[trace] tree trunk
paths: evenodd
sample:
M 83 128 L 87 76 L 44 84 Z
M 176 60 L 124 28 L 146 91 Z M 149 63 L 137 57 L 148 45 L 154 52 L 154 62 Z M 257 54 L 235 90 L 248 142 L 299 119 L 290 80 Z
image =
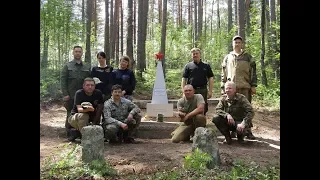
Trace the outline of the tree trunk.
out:
M 43 68 L 47 68 L 48 64 L 48 50 L 49 40 L 49 36 L 47 31 L 47 27 L 46 23 L 47 23 L 46 19 L 46 15 L 44 15 L 43 20 L 44 18 L 43 27 L 43 52 L 41 62 L 41 67 Z
M 155 4 L 155 0 L 152 0 L 151 7 L 151 16 L 150 21 L 151 19 L 150 32 L 150 38 L 149 36 L 150 40 L 154 37 L 154 25 L 155 13 L 153 12 L 155 12 L 154 8 Z
M 269 0 L 265 0 L 265 8 L 266 6 L 265 13 L 265 34 L 267 34 L 267 37 L 266 38 L 268 46 L 267 47 L 265 61 L 265 67 L 269 67 L 267 66 L 272 65 L 272 60 L 271 53 L 269 52 L 273 51 L 271 49 L 270 43 L 271 45 L 271 40 L 270 35 L 271 37 L 270 25 L 270 21 Z
M 93 16 L 93 22 L 92 20 L 94 27 L 94 38 L 96 42 L 97 40 L 97 26 L 98 28 L 97 23 L 97 0 L 92 0 L 93 4 L 92 8 Z
M 238 35 L 240 35 L 242 37 L 243 41 L 243 46 L 245 46 L 245 41 L 246 43 L 245 38 L 245 5 L 244 0 L 237 0 L 238 4 L 237 2 L 238 10 Z
M 114 5 L 113 0 L 111 0 L 110 5 L 110 57 L 113 62 L 115 62 L 115 55 L 114 57 L 115 49 L 115 26 L 114 9 Z
M 159 18 L 159 22 L 161 25 L 162 21 L 162 0 L 158 0 L 158 4 Z
M 188 26 L 189 25 L 192 27 L 193 27 L 193 18 L 192 14 L 193 16 L 192 12 L 193 6 L 192 0 L 189 0 L 189 19 L 190 17 L 189 22 Z M 189 33 L 191 40 L 192 38 L 192 48 L 194 45 L 194 37 L 193 32 L 194 34 L 194 29 L 195 28 L 190 28 L 190 35 Z
M 275 80 L 279 80 L 280 76 L 279 63 L 275 58 L 276 48 L 277 50 L 276 39 L 276 32 L 274 26 L 276 23 L 276 17 L 275 4 L 275 0 L 269 0 L 270 10 L 270 33 L 271 33 L 270 37 L 271 47 L 271 52 L 272 65 L 273 71 L 275 74 Z
M 120 41 L 120 47 L 121 55 L 122 57 L 124 53 L 123 52 L 123 30 L 124 32 L 123 27 L 123 11 L 122 0 L 121 0 L 120 7 L 120 13 L 121 21 L 120 19 L 121 23 L 120 26 L 121 30 Z
M 134 9 L 133 10 L 133 38 L 134 46 L 136 46 L 137 31 L 137 25 L 136 21 L 137 22 L 136 18 L 137 14 L 136 9 L 136 4 L 137 0 L 133 0 Z
M 85 40 L 86 28 L 85 13 L 85 0 L 82 0 L 82 6 L 81 10 L 82 18 L 82 38 L 81 39 L 83 43 Z
M 218 49 L 217 47 L 217 52 L 218 56 L 219 56 L 221 48 L 221 25 L 220 10 L 219 5 L 220 1 L 218 0 L 216 1 L 217 5 L 217 38 L 216 36 L 217 44 L 216 42 Z
M 233 26 L 232 15 L 232 0 L 228 0 L 228 32 L 230 35 L 230 32 Z M 233 48 L 231 43 L 228 43 L 228 51 L 232 51 Z
M 211 31 L 210 33 L 211 35 L 211 39 L 213 36 L 213 21 L 214 7 L 214 0 L 213 0 L 211 6 L 212 6 L 211 9 L 211 18 L 210 25 L 211 29 L 210 27 Z
M 58 62 L 60 65 L 61 61 L 61 45 L 60 38 L 61 38 L 59 34 L 58 36 L 58 40 L 57 38 L 58 42 L 57 40 L 58 46 Z M 57 60 L 56 62 L 56 68 L 57 66 Z M 59 33 L 60 35 L 60 32 Z
M 198 7 L 197 4 L 197 0 L 194 0 L 194 38 L 193 36 L 194 42 L 194 46 L 197 47 L 198 43 L 198 10 L 197 12 Z
M 127 39 L 126 44 L 127 42 L 127 49 L 126 47 L 127 53 L 126 52 L 127 56 L 131 59 L 131 66 L 130 66 L 133 71 L 135 69 L 134 64 L 135 66 L 135 63 L 133 55 L 133 0 L 128 0 L 128 11 L 127 28 Z
M 182 0 L 178 0 L 178 20 L 177 18 L 178 24 L 177 22 L 179 28 L 180 27 L 182 26 Z
M 235 0 L 233 1 L 234 9 L 234 25 L 237 26 L 238 26 L 238 11 L 237 0 Z M 238 29 L 238 27 L 235 33 L 237 34 L 238 32 L 237 33 Z
M 166 77 L 165 68 L 166 70 L 165 59 L 165 52 L 166 36 L 166 32 L 167 16 L 167 0 L 163 0 L 163 9 L 162 13 L 163 12 L 162 22 L 161 39 L 161 49 L 160 51 L 163 55 L 162 62 L 164 78 Z
M 188 25 L 191 25 L 192 21 L 192 5 L 191 0 L 188 0 Z
M 110 44 L 109 27 L 109 0 L 105 0 L 105 30 L 104 35 L 105 33 L 104 46 L 104 51 L 106 54 L 106 61 L 107 65 L 110 65 Z
M 137 51 L 137 67 L 139 71 L 139 75 L 141 79 L 142 77 L 142 72 L 144 72 L 146 67 L 146 54 L 145 50 L 146 34 L 147 23 L 148 7 L 148 1 L 146 0 L 138 0 L 138 32 Z
M 42 58 L 41 65 L 43 68 L 47 68 L 48 64 L 48 51 L 49 37 L 47 33 L 45 32 L 47 31 L 44 31 L 44 35 L 43 46 L 43 54 Z
M 204 18 L 204 44 L 207 44 L 207 5 L 205 5 L 204 16 L 205 20 Z M 206 4 L 206 0 L 202 0 L 205 1 L 201 4 Z M 203 57 L 205 60 L 205 55 L 207 54 L 202 54 L 204 55 Z
M 246 19 L 245 17 L 246 21 L 246 34 L 248 38 L 251 34 L 251 29 L 250 14 L 251 4 L 251 0 L 246 0 L 246 9 L 245 7 Z
M 220 30 L 221 25 L 220 20 L 220 13 L 219 4 L 219 0 L 216 1 L 217 5 L 217 27 L 218 33 Z
M 177 12 L 175 8 L 175 1 L 172 1 L 171 3 L 172 7 L 171 11 L 172 9 L 171 13 L 172 11 L 173 23 L 175 19 L 176 18 L 174 18 L 176 14 L 177 16 Z M 176 22 L 176 28 L 177 26 L 177 20 Z M 163 13 L 163 12 L 162 11 L 162 13 Z
M 114 18 L 115 21 L 114 26 L 115 41 L 114 45 L 115 55 L 115 61 L 117 67 L 119 64 L 119 9 L 121 1 L 122 0 L 115 0 Z
M 202 0 L 198 0 L 198 33 L 197 31 L 198 35 L 198 41 L 201 41 L 202 37 L 201 39 L 202 35 L 203 19 L 203 7 Z M 202 48 L 201 46 L 200 48 Z
M 268 86 L 267 82 L 267 78 L 266 74 L 264 61 L 265 51 L 265 11 L 266 7 L 265 4 L 265 0 L 261 0 L 261 55 L 260 59 L 261 73 L 261 83 L 266 86 Z
M 85 62 L 87 62 L 91 67 L 91 31 L 92 15 L 92 0 L 87 0 L 87 18 L 86 29 L 87 27 L 86 32 L 87 32 L 86 37 L 86 47 L 85 58 Z

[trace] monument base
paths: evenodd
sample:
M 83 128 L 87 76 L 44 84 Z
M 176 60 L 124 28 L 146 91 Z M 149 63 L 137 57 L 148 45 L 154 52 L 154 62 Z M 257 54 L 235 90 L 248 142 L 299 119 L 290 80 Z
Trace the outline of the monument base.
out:
M 163 117 L 173 117 L 173 104 L 155 104 L 147 103 L 147 113 L 146 111 L 147 116 L 152 117 L 157 117 L 158 114 L 163 114 Z

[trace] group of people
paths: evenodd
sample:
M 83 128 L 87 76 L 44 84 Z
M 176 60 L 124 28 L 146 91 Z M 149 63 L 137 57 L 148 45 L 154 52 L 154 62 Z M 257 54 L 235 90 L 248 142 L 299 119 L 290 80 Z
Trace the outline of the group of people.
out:
M 105 138 L 111 143 L 123 142 L 132 143 L 134 142 L 133 133 L 138 126 L 141 120 L 140 111 L 139 107 L 132 102 L 132 94 L 135 88 L 136 82 L 135 76 L 132 70 L 129 69 L 130 61 L 129 56 L 124 56 L 120 58 L 120 64 L 118 69 L 115 69 L 106 63 L 106 54 L 102 52 L 97 53 L 98 66 L 91 67 L 82 61 L 83 50 L 81 46 L 75 46 L 73 49 L 73 55 L 74 59 L 66 64 L 61 71 L 61 86 L 63 97 L 65 107 L 67 111 L 67 117 L 65 122 L 65 126 L 67 131 L 67 137 L 69 141 L 73 141 L 78 138 L 81 138 L 81 129 L 89 124 L 98 125 L 102 125 L 105 134 Z
M 256 69 L 256 65 L 251 55 L 242 48 L 243 44 L 243 38 L 237 35 L 232 38 L 233 51 L 226 55 L 221 64 L 221 97 L 216 108 L 216 113 L 212 119 L 212 121 L 220 132 L 224 135 L 227 144 L 232 144 L 232 138 L 237 138 L 239 142 L 243 142 L 245 136 L 249 139 L 255 139 L 255 136 L 252 134 L 251 127 L 253 127 L 252 121 L 254 114 L 251 103 L 252 95 L 256 93 L 257 80 Z M 208 63 L 202 61 L 201 56 L 201 52 L 199 48 L 193 48 L 191 51 L 193 61 L 190 62 L 185 65 L 182 76 L 181 88 L 184 95 L 177 103 L 178 113 L 183 123 L 172 133 L 172 142 L 188 141 L 192 138 L 194 131 L 197 127 L 206 127 L 206 118 L 205 116 L 208 110 L 208 106 L 207 99 L 211 98 L 213 89 L 214 77 L 211 67 Z
M 117 70 L 106 64 L 106 55 L 103 51 L 97 54 L 99 65 L 90 69 L 81 59 L 83 52 L 81 46 L 75 46 L 73 50 L 74 59 L 66 64 L 61 73 L 61 78 L 63 98 L 67 112 L 66 125 L 68 140 L 72 141 L 81 136 L 81 128 L 89 124 L 102 125 L 105 134 L 105 138 L 111 143 L 124 142 L 131 143 L 135 142 L 133 137 L 135 132 L 141 121 L 140 108 L 132 102 L 132 95 L 135 88 L 136 81 L 133 71 L 129 69 L 130 60 L 128 56 L 123 56 L 120 60 L 120 65 Z M 243 40 L 241 36 L 236 36 L 232 38 L 233 51 L 226 55 L 221 64 L 221 93 L 222 95 L 216 108 L 216 113 L 212 119 L 218 130 L 224 135 L 227 144 L 232 144 L 232 138 L 237 138 L 239 142 L 243 142 L 245 136 L 249 139 L 256 139 L 251 130 L 254 113 L 251 103 L 252 95 L 256 93 L 257 80 L 256 69 L 256 65 L 251 55 L 242 48 Z M 185 65 L 182 76 L 181 88 L 184 96 L 177 103 L 178 114 L 180 118 L 181 124 L 172 134 L 172 142 L 189 141 L 197 127 L 206 127 L 207 122 L 206 117 L 208 110 L 208 106 L 207 99 L 212 98 L 214 79 L 214 75 L 210 65 L 201 59 L 201 52 L 199 48 L 191 48 L 192 61 Z

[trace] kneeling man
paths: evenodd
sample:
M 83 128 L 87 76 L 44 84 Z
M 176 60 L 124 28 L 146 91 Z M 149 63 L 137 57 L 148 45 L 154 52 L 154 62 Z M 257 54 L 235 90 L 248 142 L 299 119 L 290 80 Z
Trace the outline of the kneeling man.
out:
M 85 126 L 89 125 L 90 121 L 93 124 L 98 125 L 100 124 L 100 120 L 103 107 L 103 98 L 101 90 L 95 89 L 95 81 L 91 78 L 85 78 L 83 84 L 83 88 L 76 91 L 74 99 L 74 103 L 73 108 L 71 112 L 71 116 L 68 119 L 68 123 L 73 127 L 70 129 L 68 129 L 68 140 L 73 142 L 76 138 L 80 137 L 81 139 L 81 129 Z
M 126 98 L 122 97 L 122 86 L 117 84 L 112 86 L 111 93 L 112 97 L 104 103 L 104 108 L 103 112 L 104 118 L 103 126 L 105 131 L 105 135 L 109 142 L 110 143 L 118 143 L 123 141 L 126 143 L 135 143 L 133 136 L 134 133 L 141 121 L 140 108 L 135 104 Z
M 177 143 L 181 141 L 188 141 L 190 140 L 190 136 L 194 136 L 194 132 L 197 127 L 206 127 L 206 118 L 204 114 L 205 102 L 203 96 L 200 94 L 195 94 L 195 91 L 192 85 L 188 84 L 184 86 L 184 97 L 178 100 L 177 105 L 178 112 L 180 119 L 181 117 L 180 121 L 183 122 L 172 134 L 172 139 L 171 139 L 173 143 Z
M 249 125 L 252 121 L 254 114 L 252 106 L 246 97 L 240 93 L 236 93 L 236 86 L 234 82 L 228 81 L 225 85 L 225 94 L 221 96 L 218 104 L 216 107 L 216 115 L 213 117 L 212 121 L 216 126 L 219 130 L 225 137 L 227 144 L 231 144 L 232 142 L 230 131 L 236 131 L 237 135 L 237 138 L 240 143 L 244 141 L 244 135 L 248 132 Z

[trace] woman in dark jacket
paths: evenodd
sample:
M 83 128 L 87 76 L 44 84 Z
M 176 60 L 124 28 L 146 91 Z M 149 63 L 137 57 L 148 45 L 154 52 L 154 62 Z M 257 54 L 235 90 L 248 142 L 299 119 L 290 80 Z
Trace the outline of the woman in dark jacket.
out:
M 127 56 L 122 56 L 120 59 L 119 69 L 113 71 L 112 74 L 112 80 L 113 84 L 118 84 L 122 86 L 122 96 L 131 101 L 133 100 L 133 91 L 135 90 L 136 82 L 135 76 L 133 71 L 129 69 L 130 62 L 130 58 Z
M 102 92 L 104 100 L 105 101 L 111 97 L 111 86 L 113 85 L 111 76 L 113 69 L 113 67 L 109 65 L 106 64 L 106 55 L 104 52 L 100 52 L 97 54 L 97 58 L 99 63 L 98 65 L 93 67 L 91 73 L 91 77 L 94 78 L 94 79 L 96 83 L 96 89 L 98 89 Z

